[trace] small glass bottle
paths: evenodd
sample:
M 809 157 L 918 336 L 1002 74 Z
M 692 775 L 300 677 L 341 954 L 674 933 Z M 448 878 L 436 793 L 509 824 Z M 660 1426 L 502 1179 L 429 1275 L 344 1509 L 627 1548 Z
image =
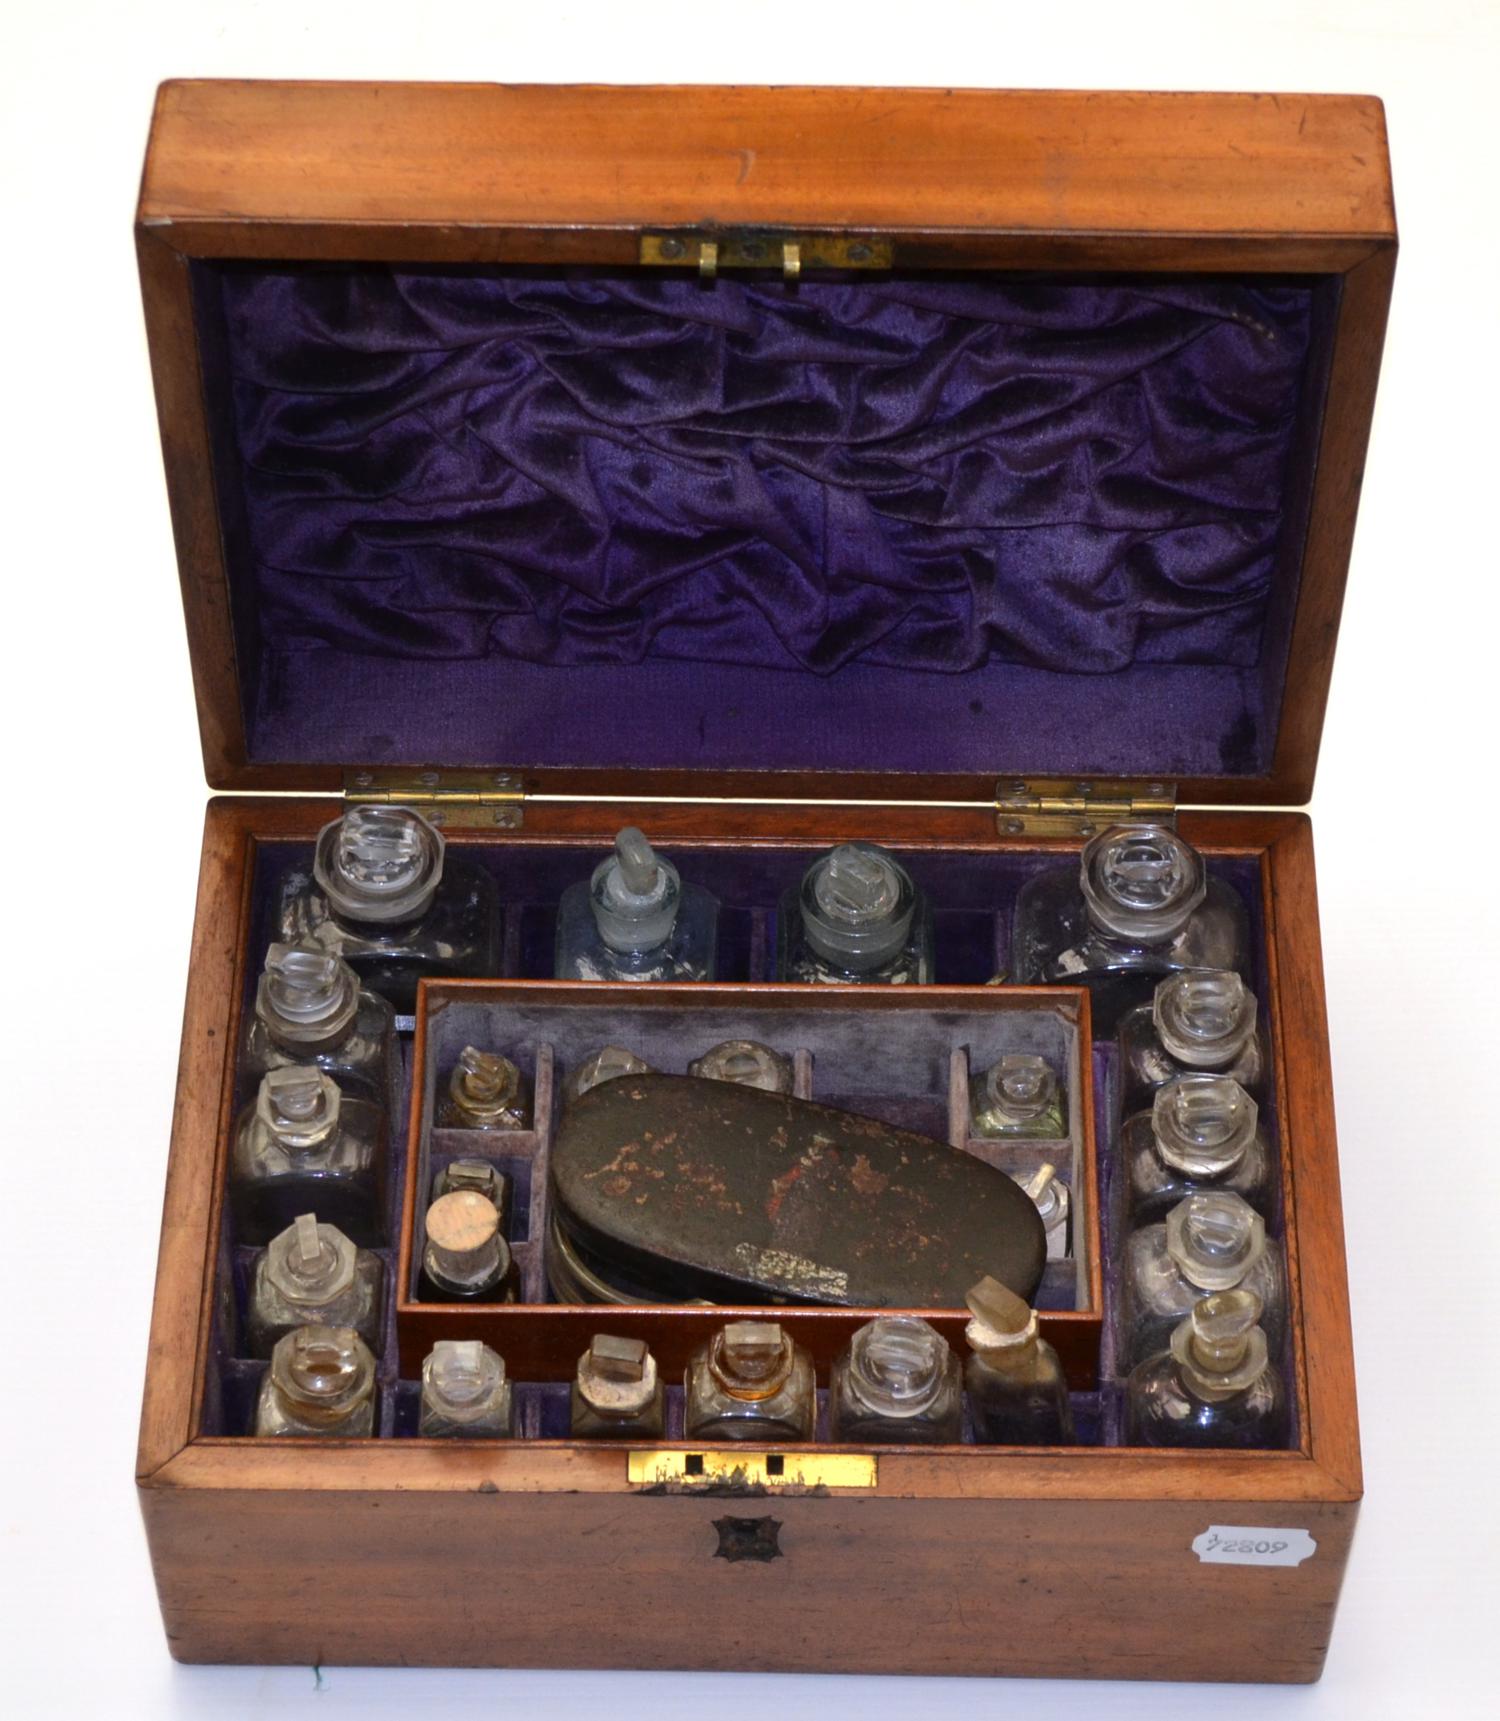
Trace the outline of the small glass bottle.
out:
M 1279 1249 L 1267 1242 L 1264 1220 L 1239 1195 L 1226 1191 L 1206 1191 L 1188 1196 L 1171 1209 L 1165 1222 L 1144 1226 L 1133 1233 L 1128 1242 L 1123 1304 L 1128 1365 L 1167 1349 L 1173 1331 L 1205 1294 L 1242 1287 L 1255 1292 L 1262 1303 L 1260 1322 L 1272 1347 L 1279 1350 L 1284 1336 L 1287 1299 L 1285 1279 Z
M 352 1327 L 316 1324 L 296 1327 L 277 1342 L 259 1391 L 253 1430 L 256 1436 L 368 1437 L 375 1433 L 375 1360 L 368 1346 Z
M 640 829 L 628 827 L 618 833 L 613 854 L 599 863 L 589 880 L 576 882 L 565 890 L 558 909 L 554 971 L 556 978 L 598 981 L 706 981 L 715 979 L 719 902 L 697 885 L 683 883 L 675 866 L 656 853 Z
M 529 1127 L 532 1102 L 530 1086 L 515 1063 L 501 1054 L 466 1046 L 461 1052 L 446 1087 L 439 1097 L 437 1123 L 439 1127 L 499 1131 L 519 1131 Z
M 488 1346 L 477 1340 L 461 1341 L 438 1341 L 423 1362 L 421 1400 L 418 1430 L 420 1437 L 509 1438 L 513 1430 L 513 1392 L 503 1359 Z
M 1253 1092 L 1264 1068 L 1263 1046 L 1257 1024 L 1257 1002 L 1238 974 L 1223 970 L 1187 970 L 1158 982 L 1151 1005 L 1140 1005 L 1126 1013 L 1119 1026 L 1119 1042 L 1125 1111 L 1149 1104 L 1152 1091 L 1179 1074 L 1195 1071 L 1228 1075 Z
M 793 1092 L 794 1074 L 792 1061 L 762 1043 L 750 1040 L 730 1040 L 717 1045 L 689 1064 L 688 1073 L 694 1077 L 723 1081 L 787 1095 Z
M 237 1123 L 230 1168 L 229 1191 L 239 1244 L 266 1244 L 302 1214 L 313 1210 L 359 1245 L 378 1247 L 385 1241 L 386 1114 L 383 1108 L 364 1098 L 343 1096 L 336 1081 L 315 1066 L 283 1065 L 265 1073 L 254 1102 L 243 1111 Z
M 776 1444 L 811 1439 L 816 1422 L 816 1387 L 812 1360 L 777 1323 L 743 1321 L 726 1324 L 694 1357 L 685 1374 L 685 1438 L 696 1441 L 730 1440 Z
M 595 1334 L 589 1349 L 580 1357 L 571 1390 L 570 1411 L 572 1436 L 580 1438 L 661 1438 L 664 1430 L 664 1391 L 654 1358 L 643 1341 Z
M 570 1103 L 602 1083 L 624 1076 L 653 1073 L 652 1067 L 629 1049 L 616 1045 L 608 1045 L 585 1059 L 573 1071 L 563 1089 L 565 1103 Z
M 1161 1219 L 1187 1195 L 1210 1188 L 1236 1192 L 1265 1217 L 1270 1215 L 1271 1192 L 1270 1153 L 1258 1125 L 1258 1107 L 1237 1081 L 1228 1076 L 1188 1074 L 1176 1077 L 1156 1091 L 1151 1110 L 1133 1114 L 1122 1126 L 1120 1142 L 1126 1205 L 1132 1222 L 1138 1225 Z
M 1018 894 L 1014 923 L 1013 964 L 1016 982 L 1086 985 L 1091 993 L 1094 1037 L 1111 1038 L 1124 1011 L 1150 998 L 1158 978 L 1182 969 L 1204 967 L 1248 973 L 1249 935 L 1246 908 L 1234 889 L 1222 879 L 1208 877 L 1199 853 L 1168 827 L 1146 824 L 1114 826 L 1091 839 L 1083 849 L 1079 867 L 1050 868 L 1029 879 Z
M 338 956 L 318 946 L 273 943 L 268 950 L 245 1043 L 243 1069 L 257 1080 L 271 1069 L 290 1064 L 315 1064 L 335 1079 L 346 1094 L 369 1098 L 393 1114 L 398 1098 L 399 1065 L 393 1008 L 387 1000 L 360 986 L 356 974 Z
M 971 1129 L 976 1138 L 1059 1139 L 1066 1135 L 1064 1102 L 1057 1076 L 1046 1060 L 1039 1056 L 1013 1053 L 1001 1056 L 988 1069 L 970 1077 Z
M 837 847 L 811 864 L 800 883 L 784 892 L 778 908 L 778 979 L 798 983 L 930 984 L 934 973 L 933 932 L 929 901 L 897 859 L 878 845 L 857 841 Z
M 1240 1289 L 1215 1293 L 1199 1301 L 1172 1333 L 1169 1350 L 1138 1364 L 1126 1382 L 1125 1443 L 1140 1446 L 1263 1448 L 1283 1445 L 1288 1435 L 1288 1404 L 1284 1383 L 1269 1359 L 1266 1336 L 1258 1324 L 1260 1301 L 1252 1290 Z
M 885 1443 L 957 1444 L 962 1440 L 963 1381 L 960 1361 L 940 1334 L 926 1321 L 914 1316 L 880 1316 L 858 1329 L 833 1368 L 829 1404 L 831 1441 L 848 1444 Z
M 1072 1212 L 1071 1191 L 1068 1185 L 1058 1179 L 1055 1166 L 1047 1162 L 1021 1184 L 1037 1207 L 1045 1228 L 1047 1258 L 1051 1260 L 1066 1259 L 1072 1256 Z
M 355 806 L 319 831 L 311 872 L 295 867 L 283 878 L 277 910 L 278 937 L 285 943 L 312 942 L 342 955 L 367 987 L 389 1000 L 402 1014 L 414 1011 L 417 981 L 426 976 L 490 976 L 498 971 L 499 904 L 494 880 L 479 863 L 452 852 L 439 832 L 415 810 L 380 804 Z
M 491 1200 L 473 1189 L 461 1189 L 439 1197 L 426 1212 L 421 1299 L 426 1301 L 515 1302 L 518 1278 L 510 1251 L 500 1232 L 500 1216 Z
M 965 1297 L 972 1317 L 964 1334 L 971 1351 L 964 1373 L 975 1440 L 985 1444 L 1024 1445 L 1072 1445 L 1075 1433 L 1066 1380 L 1055 1349 L 1039 1336 L 1036 1311 L 995 1279 L 986 1276 Z
M 358 1248 L 335 1226 L 319 1223 L 313 1214 L 304 1214 L 269 1243 L 254 1264 L 249 1293 L 246 1333 L 251 1356 L 270 1357 L 281 1338 L 297 1326 L 312 1324 L 353 1328 L 373 1353 L 380 1350 L 384 1266 L 376 1253 Z
M 431 1202 L 435 1202 L 444 1196 L 460 1190 L 474 1191 L 490 1201 L 499 1215 L 501 1236 L 509 1236 L 511 1205 L 511 1180 L 490 1161 L 472 1158 L 460 1158 L 452 1161 L 434 1176 L 431 1192 Z

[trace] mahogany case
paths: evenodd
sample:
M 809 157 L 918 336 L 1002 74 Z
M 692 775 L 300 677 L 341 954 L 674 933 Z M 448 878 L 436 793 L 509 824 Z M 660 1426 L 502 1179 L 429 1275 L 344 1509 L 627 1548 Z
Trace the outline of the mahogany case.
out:
M 1297 1681 L 1320 1673 L 1362 1489 L 1310 823 L 1294 806 L 1311 792 L 1397 242 L 1380 103 L 1363 98 L 996 92 L 173 83 L 159 93 L 138 214 L 137 243 L 207 774 L 207 815 L 137 1475 L 169 1645 L 181 1660 L 879 1671 Z M 714 881 L 733 913 L 720 980 L 693 995 L 620 998 L 620 1013 L 674 1010 L 703 1027 L 727 1010 L 790 1021 L 806 1001 L 767 982 L 775 895 L 820 848 L 854 837 L 890 844 L 927 880 L 939 917 L 939 984 L 920 997 L 818 1000 L 817 1009 L 950 1025 L 956 1051 L 981 1015 L 1031 1007 L 1027 990 L 993 985 L 1018 884 L 1117 817 L 1169 816 L 1248 903 L 1281 1179 L 1275 1223 L 1292 1284 L 1293 1436 L 1283 1450 L 1191 1453 L 1120 1445 L 1107 1201 L 1113 1051 L 1089 1041 L 1086 994 L 1050 993 L 1077 1035 L 1084 1266 L 1073 1306 L 1043 1314 L 1067 1360 L 1083 1437 L 1075 1448 L 808 1449 L 795 1475 L 691 1473 L 679 1439 L 652 1453 L 568 1440 L 557 1398 L 598 1315 L 544 1304 L 442 1317 L 410 1296 L 417 1189 L 430 1167 L 429 1058 L 449 1009 L 604 1014 L 613 991 L 545 979 L 555 897 L 626 821 Z M 242 1433 L 256 1374 L 232 1343 L 244 1264 L 223 1208 L 239 1034 L 265 944 L 268 881 L 339 810 L 330 792 L 417 802 L 495 873 L 507 906 L 500 975 L 423 987 L 392 1154 L 400 1239 L 393 1238 L 380 1438 L 262 1441 Z M 414 1437 L 414 1373 L 430 1340 L 479 1322 L 518 1380 L 521 1439 L 468 1443 Z M 673 1369 L 704 1328 L 702 1309 L 630 1312 Z M 821 1382 L 850 1316 L 811 1308 L 790 1315 L 811 1335 Z M 940 1117 L 947 1063 L 924 1091 L 885 1099 Z

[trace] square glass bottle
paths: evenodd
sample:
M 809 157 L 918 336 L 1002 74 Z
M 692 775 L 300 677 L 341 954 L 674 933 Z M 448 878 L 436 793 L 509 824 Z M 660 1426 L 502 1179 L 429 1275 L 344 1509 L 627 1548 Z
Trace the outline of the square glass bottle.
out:
M 516 1131 L 528 1128 L 532 1111 L 531 1086 L 514 1062 L 500 1053 L 481 1050 L 471 1045 L 462 1050 L 445 1087 L 439 1091 L 436 1122 L 438 1127 L 498 1131 Z
M 293 1064 L 317 1066 L 336 1080 L 344 1094 L 372 1100 L 394 1116 L 399 1099 L 399 1064 L 394 1007 L 383 997 L 359 985 L 357 975 L 337 955 L 315 944 L 294 945 L 273 943 L 268 951 L 244 1045 L 242 1071 L 256 1081 L 271 1069 Z
M 961 1363 L 942 1336 L 926 1321 L 914 1316 L 888 1316 L 875 1319 L 858 1329 L 832 1369 L 829 1404 L 830 1440 L 840 1443 L 954 1444 L 962 1440 L 963 1382 Z
M 283 943 L 311 943 L 342 956 L 367 987 L 384 997 L 401 1013 L 413 1012 L 418 979 L 431 976 L 483 976 L 498 973 L 500 916 L 495 880 L 479 863 L 453 851 L 442 836 L 420 813 L 398 806 L 360 804 L 323 828 L 317 838 L 311 871 L 295 867 L 283 877 L 277 904 L 277 936 Z
M 368 1437 L 375 1433 L 376 1384 L 375 1361 L 370 1349 L 352 1328 L 314 1324 L 294 1328 L 277 1343 L 258 1394 L 253 1432 L 258 1436 Z
M 816 1384 L 811 1358 L 775 1323 L 743 1321 L 726 1324 L 694 1357 L 685 1374 L 685 1438 L 706 1443 L 722 1440 L 777 1444 L 812 1439 L 816 1418 Z
M 989 1139 L 1060 1139 L 1066 1136 L 1065 1102 L 1056 1073 L 1042 1056 L 1013 1053 L 1000 1056 L 985 1070 L 970 1077 L 971 1132 L 977 1137 Z
M 229 1196 L 240 1243 L 265 1244 L 306 1212 L 316 1212 L 357 1244 L 377 1248 L 385 1242 L 386 1113 L 383 1108 L 366 1099 L 344 1097 L 335 1080 L 314 1066 L 289 1065 L 272 1069 L 262 1078 L 256 1098 L 239 1116 L 231 1155 Z
M 555 978 L 600 981 L 710 981 L 716 977 L 719 902 L 696 884 L 684 884 L 676 867 L 654 851 L 641 830 L 629 826 L 618 833 L 613 853 L 598 864 L 590 879 L 577 881 L 564 891 L 558 910 L 554 963 Z
M 256 1260 L 251 1276 L 246 1324 L 246 1341 L 252 1356 L 270 1357 L 280 1339 L 297 1326 L 313 1324 L 353 1328 L 373 1353 L 379 1351 L 384 1283 L 384 1265 L 374 1252 L 358 1248 L 335 1226 L 319 1223 L 313 1214 L 304 1214 L 269 1243 Z
M 975 1441 L 984 1444 L 1025 1445 L 1072 1445 L 1075 1435 L 1067 1384 L 1057 1353 L 1039 1334 L 1036 1311 L 994 1278 L 984 1278 L 965 1297 L 972 1316 L 964 1335 L 971 1351 L 964 1372 Z
M 1289 1431 L 1289 1404 L 1284 1383 L 1268 1356 L 1266 1336 L 1258 1324 L 1260 1301 L 1253 1291 L 1238 1289 L 1213 1294 L 1201 1300 L 1172 1333 L 1169 1350 L 1138 1364 L 1126 1382 L 1124 1438 L 1129 1446 L 1253 1449 L 1284 1445 Z
M 876 844 L 857 842 L 841 845 L 814 861 L 799 884 L 783 893 L 777 911 L 777 979 L 794 983 L 922 984 L 934 981 L 933 929 L 929 902 L 900 861 Z
M 513 1391 L 503 1359 L 490 1347 L 477 1340 L 460 1341 L 438 1341 L 423 1363 L 418 1433 L 423 1437 L 482 1438 L 509 1438 L 513 1431 Z
M 664 1432 L 665 1394 L 654 1357 L 643 1341 L 595 1334 L 589 1349 L 579 1359 L 570 1395 L 570 1423 L 572 1436 L 583 1438 L 661 1438 Z
M 1135 1226 L 1161 1219 L 1185 1197 L 1203 1189 L 1235 1192 L 1266 1218 L 1273 1211 L 1270 1150 L 1258 1123 L 1258 1109 L 1253 1099 L 1229 1076 L 1189 1074 L 1175 1077 L 1156 1091 L 1151 1109 L 1126 1118 L 1120 1132 L 1123 1198 L 1129 1219 Z
M 1209 876 L 1199 853 L 1165 825 L 1114 826 L 1089 840 L 1077 866 L 1049 868 L 1029 879 L 1018 894 L 1014 920 L 1013 966 L 1016 983 L 1086 985 L 1091 992 L 1093 1032 L 1098 1039 L 1112 1037 L 1125 1011 L 1150 999 L 1159 978 L 1186 968 L 1211 968 L 1247 974 L 1250 955 L 1248 918 L 1244 903 L 1227 881 Z

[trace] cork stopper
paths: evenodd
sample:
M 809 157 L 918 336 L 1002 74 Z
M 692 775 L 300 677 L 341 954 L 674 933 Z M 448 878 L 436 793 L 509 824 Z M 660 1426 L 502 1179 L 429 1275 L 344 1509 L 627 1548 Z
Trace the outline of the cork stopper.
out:
M 442 1196 L 427 1209 L 424 1264 L 435 1281 L 468 1291 L 501 1278 L 509 1266 L 509 1250 L 499 1235 L 500 1217 L 492 1201 L 475 1190 L 463 1189 Z
M 1225 1398 L 1252 1385 L 1267 1368 L 1267 1346 L 1264 1332 L 1258 1324 L 1262 1309 L 1261 1299 L 1254 1291 L 1240 1289 L 1218 1292 L 1199 1300 L 1188 1317 L 1173 1330 L 1170 1350 L 1180 1365 L 1184 1383 L 1200 1397 L 1208 1399 Z
M 716 1335 L 710 1347 L 709 1370 L 723 1390 L 735 1398 L 751 1401 L 772 1397 L 784 1385 L 790 1374 L 794 1358 L 793 1345 L 777 1323 L 731 1322 Z
M 1021 1356 L 1034 1352 L 1039 1337 L 1036 1311 L 998 1280 L 986 1275 L 966 1292 L 965 1301 L 972 1317 L 966 1329 L 966 1341 L 973 1350 L 983 1353 Z
M 592 1338 L 589 1350 L 580 1357 L 577 1367 L 576 1380 L 580 1396 L 594 1409 L 604 1415 L 634 1415 L 645 1409 L 655 1397 L 658 1377 L 656 1361 L 643 1341 L 599 1334 Z

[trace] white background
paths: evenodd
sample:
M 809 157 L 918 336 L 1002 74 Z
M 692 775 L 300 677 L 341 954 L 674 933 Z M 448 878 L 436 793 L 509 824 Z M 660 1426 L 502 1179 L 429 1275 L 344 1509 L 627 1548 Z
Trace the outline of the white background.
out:
M 1068 1716 L 1402 1716 L 1492 1714 L 1496 1619 L 1496 1120 L 1493 1003 L 1500 980 L 1495 903 L 1496 488 L 1499 8 L 1482 0 L 1350 0 L 1350 4 L 952 3 L 506 4 L 8 0 L 0 27 L 4 265 L 0 275 L 0 556 L 7 845 L 0 925 L 5 1195 L 0 1200 L 3 1576 L 0 1691 L 12 1716 L 357 1715 L 707 1717 L 747 1712 Z M 130 240 L 132 208 L 154 86 L 169 75 L 613 81 L 843 82 L 1372 92 L 1386 99 L 1404 247 L 1314 810 L 1368 1492 L 1323 1684 L 1288 1689 L 663 1675 L 578 1675 L 324 1670 L 176 1668 L 166 1656 L 130 1480 L 202 817 L 202 779 Z

